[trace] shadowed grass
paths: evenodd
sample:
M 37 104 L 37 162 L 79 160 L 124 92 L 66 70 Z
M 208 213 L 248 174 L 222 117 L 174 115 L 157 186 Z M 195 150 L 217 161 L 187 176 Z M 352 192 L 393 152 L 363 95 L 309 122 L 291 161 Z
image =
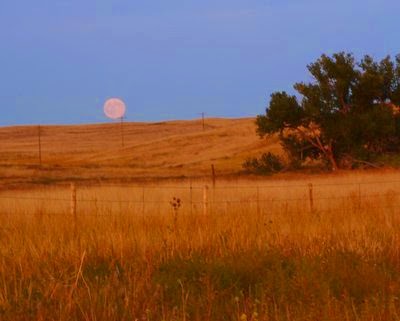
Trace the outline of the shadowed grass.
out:
M 163 286 L 163 298 L 171 309 L 182 304 L 181 296 L 183 291 L 189 293 L 185 309 L 190 319 L 200 319 L 204 316 L 199 312 L 211 309 L 216 319 L 232 320 L 232 310 L 236 303 L 244 304 L 244 312 L 248 316 L 251 309 L 256 309 L 257 302 L 263 302 L 263 309 L 257 308 L 257 315 L 265 319 L 274 318 L 272 312 L 277 310 L 300 311 L 305 314 L 323 313 L 327 306 L 340 303 L 355 314 L 362 314 L 370 304 L 380 304 L 381 308 L 390 305 L 400 294 L 399 284 L 400 272 L 388 259 L 378 265 L 376 261 L 363 259 L 359 254 L 344 250 L 332 249 L 328 246 L 318 256 L 304 256 L 293 253 L 284 256 L 279 249 L 268 250 L 264 253 L 239 253 L 234 256 L 213 259 L 196 256 L 187 259 L 175 258 L 161 264 L 154 276 L 154 281 Z M 212 296 L 212 303 L 206 300 Z

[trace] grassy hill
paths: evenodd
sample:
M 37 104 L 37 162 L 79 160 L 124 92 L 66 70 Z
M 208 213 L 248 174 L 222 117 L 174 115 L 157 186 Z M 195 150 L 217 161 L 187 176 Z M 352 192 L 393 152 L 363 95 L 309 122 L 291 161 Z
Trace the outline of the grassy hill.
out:
M 124 148 L 121 143 L 121 128 L 119 123 L 64 126 L 41 126 L 42 166 L 38 167 L 38 128 L 34 126 L 17 126 L 0 128 L 0 175 L 2 182 L 49 181 L 61 181 L 74 179 L 91 180 L 126 180 L 142 177 L 197 177 L 209 174 L 211 164 L 215 164 L 218 175 L 231 175 L 242 171 L 241 165 L 247 157 L 260 154 L 264 150 L 280 151 L 280 147 L 277 139 L 261 140 L 255 133 L 254 118 L 230 119 L 214 119 L 206 119 L 206 125 L 204 131 L 201 120 L 173 121 L 150 123 L 124 123 Z

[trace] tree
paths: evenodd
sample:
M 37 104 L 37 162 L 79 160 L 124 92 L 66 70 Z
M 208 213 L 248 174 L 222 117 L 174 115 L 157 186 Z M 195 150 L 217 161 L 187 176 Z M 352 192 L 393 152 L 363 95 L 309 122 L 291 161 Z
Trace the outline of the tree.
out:
M 262 137 L 271 134 L 278 133 L 285 148 L 291 156 L 306 152 L 308 157 L 324 159 L 334 170 L 339 168 L 343 159 L 366 161 L 378 153 L 394 151 L 398 151 L 400 147 L 400 54 L 393 62 L 389 56 L 376 63 L 371 56 L 365 56 L 358 64 L 352 54 L 341 52 L 331 56 L 323 55 L 315 62 L 307 66 L 313 80 L 309 83 L 296 83 L 294 87 L 299 97 L 282 92 L 273 93 L 265 115 L 259 115 L 256 121 L 258 134 Z

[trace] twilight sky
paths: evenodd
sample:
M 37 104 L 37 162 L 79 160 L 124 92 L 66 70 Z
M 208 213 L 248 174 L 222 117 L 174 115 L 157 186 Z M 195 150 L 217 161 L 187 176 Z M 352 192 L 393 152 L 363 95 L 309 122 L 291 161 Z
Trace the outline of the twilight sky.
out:
M 51 123 L 86 123 L 107 121 L 102 110 L 103 102 L 110 97 L 120 97 L 126 101 L 128 121 L 154 121 L 166 119 L 196 119 L 203 110 L 210 116 L 236 117 L 251 116 L 264 112 L 270 94 L 278 89 L 293 92 L 292 86 L 294 82 L 308 79 L 306 65 L 325 53 L 349 51 L 360 57 L 367 53 L 377 58 L 400 53 L 400 0 L 154 0 L 2 0 L 0 4 L 0 125 Z

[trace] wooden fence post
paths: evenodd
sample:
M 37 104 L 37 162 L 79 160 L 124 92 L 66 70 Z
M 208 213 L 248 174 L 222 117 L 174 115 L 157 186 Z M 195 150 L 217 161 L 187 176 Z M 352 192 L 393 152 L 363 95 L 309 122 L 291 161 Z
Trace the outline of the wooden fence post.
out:
M 70 207 L 71 212 L 71 216 L 72 216 L 74 220 L 75 230 L 77 229 L 77 202 L 76 191 L 76 187 L 75 183 L 71 183 L 71 205 L 70 203 L 71 209 Z
M 212 178 L 213 187 L 215 190 L 216 182 L 216 178 L 215 167 L 213 163 L 211 166 L 211 170 Z
M 190 213 L 192 216 L 193 212 L 193 190 L 192 179 L 190 179 Z
M 41 127 L 42 126 L 38 125 L 38 134 L 37 132 L 38 136 L 38 153 L 39 163 L 39 167 L 43 166 L 42 165 L 42 152 L 41 135 Z
M 145 211 L 145 188 L 143 185 L 142 190 L 142 215 L 144 219 Z
M 309 192 L 309 199 L 310 211 L 313 212 L 314 212 L 314 206 L 313 189 L 313 184 L 311 183 L 310 182 L 308 186 Z
M 207 215 L 208 213 L 208 187 L 206 184 L 203 189 L 203 215 Z

